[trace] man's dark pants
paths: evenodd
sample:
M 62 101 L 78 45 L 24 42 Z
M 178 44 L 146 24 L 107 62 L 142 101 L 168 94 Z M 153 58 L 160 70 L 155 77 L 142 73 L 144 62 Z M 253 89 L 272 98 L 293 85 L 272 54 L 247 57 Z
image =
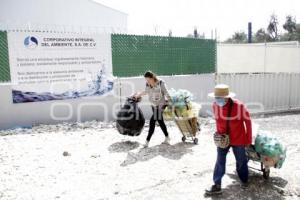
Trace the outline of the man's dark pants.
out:
M 213 179 L 215 184 L 220 185 L 221 185 L 221 181 L 223 176 L 224 176 L 226 169 L 226 157 L 229 151 L 230 147 L 232 148 L 236 161 L 236 169 L 241 182 L 246 183 L 248 182 L 248 160 L 245 151 L 245 146 L 243 145 L 241 146 L 231 146 L 227 148 L 223 149 L 218 147 L 217 150 L 217 159 L 214 171 Z

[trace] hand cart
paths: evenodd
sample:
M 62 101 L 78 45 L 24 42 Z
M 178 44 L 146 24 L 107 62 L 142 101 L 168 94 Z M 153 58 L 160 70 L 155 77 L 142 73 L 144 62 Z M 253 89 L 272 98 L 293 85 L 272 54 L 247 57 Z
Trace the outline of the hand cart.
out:
M 251 147 L 246 147 L 246 154 L 248 158 L 248 162 L 250 160 L 255 162 L 259 162 L 260 164 L 260 169 L 255 168 L 251 167 L 249 167 L 249 168 L 260 171 L 263 173 L 263 177 L 266 179 L 268 179 L 270 175 L 270 169 L 271 167 L 275 167 L 278 160 L 277 158 L 272 158 L 265 156 L 261 155 L 255 151 L 255 149 L 254 145 L 249 146 Z
M 182 141 L 184 142 L 188 139 L 190 138 L 194 143 L 194 144 L 198 144 L 198 140 L 197 135 L 199 134 L 200 130 L 200 125 L 197 117 L 188 118 L 184 118 L 176 117 L 175 119 L 175 123 L 176 123 L 183 136 L 182 137 Z

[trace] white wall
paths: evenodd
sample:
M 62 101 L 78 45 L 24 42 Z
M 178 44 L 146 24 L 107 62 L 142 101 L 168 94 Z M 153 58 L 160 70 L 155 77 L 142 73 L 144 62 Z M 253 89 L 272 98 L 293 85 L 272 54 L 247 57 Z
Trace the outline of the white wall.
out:
M 146 85 L 143 77 L 134 77 L 132 78 L 121 78 L 116 80 L 113 93 L 104 97 L 93 97 L 69 100 L 40 102 L 17 104 L 12 104 L 11 87 L 9 84 L 0 84 L 0 92 L 1 96 L 0 101 L 0 129 L 14 128 L 20 126 L 30 126 L 36 124 L 51 124 L 66 121 L 75 121 L 100 120 L 109 121 L 115 119 L 115 115 L 120 108 L 120 105 L 124 103 L 126 97 L 131 95 L 137 91 L 142 91 Z M 285 73 L 277 74 L 220 74 L 216 76 L 217 83 L 225 83 L 229 85 L 233 91 L 237 93 L 237 98 L 246 103 L 249 107 L 250 112 L 255 113 L 268 112 L 287 111 L 291 109 L 300 109 L 300 73 L 294 74 Z M 211 100 L 206 95 L 213 90 L 215 83 L 215 74 L 202 74 L 200 75 L 166 76 L 160 76 L 167 83 L 168 88 L 181 89 L 186 89 L 192 92 L 195 97 L 195 101 L 202 104 L 201 115 L 211 115 Z M 147 119 L 151 114 L 151 110 L 149 105 L 146 96 L 140 104 L 140 105 Z M 53 115 L 59 119 L 53 119 L 51 116 L 51 108 L 53 108 Z M 69 119 L 62 119 L 69 116 Z
M 253 44 L 217 44 L 217 73 L 246 73 L 273 72 L 300 73 L 300 45 L 288 45 L 284 44 L 282 45 L 277 44 L 275 45 Z
M 103 31 L 107 33 L 114 32 L 127 32 L 127 14 L 102 5 L 91 0 L 0 0 L 0 24 L 2 24 L 2 29 L 9 30 L 45 30 L 58 31 L 81 32 L 101 32 Z
M 215 81 L 215 74 L 200 74 L 198 75 L 187 75 L 165 76 L 160 76 L 166 83 L 168 89 L 174 88 L 175 89 L 185 89 L 190 91 L 194 96 L 194 101 L 202 104 L 202 108 L 200 114 L 203 115 L 207 115 L 207 110 L 210 111 L 211 105 L 210 101 L 207 97 L 208 93 L 212 91 L 214 87 Z M 124 78 L 120 79 L 121 97 L 124 100 L 128 96 L 132 95 L 136 91 L 143 91 L 145 88 L 145 81 L 143 77 L 135 77 L 131 78 Z M 145 96 L 142 102 L 142 109 L 147 117 L 150 117 L 151 110 L 148 104 L 147 96 Z M 143 107 L 143 103 L 145 104 Z
M 95 97 L 76 99 L 69 100 L 53 101 L 39 102 L 29 103 L 13 104 L 12 101 L 11 86 L 7 85 L 0 85 L 0 91 L 1 95 L 0 102 L 0 129 L 5 129 L 19 127 L 29 127 L 35 124 L 52 124 L 65 121 L 79 121 L 96 120 L 107 121 L 113 118 L 112 106 L 109 105 L 119 104 L 119 98 L 115 97 L 117 95 L 109 95 L 104 98 L 102 97 Z M 116 86 L 116 90 L 114 92 L 118 91 Z M 54 116 L 55 118 L 51 117 Z
M 40 102 L 16 104 L 12 104 L 11 87 L 9 84 L 0 84 L 0 92 L 1 96 L 0 101 L 0 129 L 6 129 L 21 126 L 31 126 L 34 124 L 51 124 L 66 121 L 75 121 L 100 120 L 108 121 L 113 120 L 116 113 L 120 108 L 120 104 L 124 103 L 126 97 L 131 95 L 135 92 L 144 90 L 145 84 L 144 78 L 140 77 L 136 77 L 134 78 L 124 78 L 116 80 L 113 93 L 104 97 L 93 97 L 69 100 L 53 101 Z M 203 74 L 201 75 L 173 76 L 164 76 L 160 78 L 165 80 L 169 88 L 179 89 L 180 88 L 190 90 L 195 96 L 195 101 L 204 103 L 202 113 L 206 114 L 206 109 L 210 110 L 211 105 L 208 103 L 205 105 L 207 101 L 207 93 L 212 91 L 214 84 L 214 74 Z M 149 118 L 152 111 L 147 103 L 147 98 L 140 104 L 146 117 Z M 57 120 L 52 117 L 51 110 L 53 111 L 55 117 L 62 118 Z
M 298 47 L 268 47 L 266 53 L 266 72 L 291 72 L 300 73 L 300 48 Z
M 252 113 L 257 112 L 267 112 L 286 111 L 292 109 L 300 109 L 300 74 L 280 73 L 274 73 L 272 74 L 219 74 L 217 77 L 217 83 L 224 83 L 230 86 L 231 90 L 237 94 L 237 98 L 248 104 L 250 108 Z

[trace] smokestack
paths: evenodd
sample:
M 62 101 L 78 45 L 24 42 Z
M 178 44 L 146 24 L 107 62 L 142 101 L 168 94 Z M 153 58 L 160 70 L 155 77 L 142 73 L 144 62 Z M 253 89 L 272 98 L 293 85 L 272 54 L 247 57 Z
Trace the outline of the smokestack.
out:
M 248 24 L 248 43 L 252 43 L 252 24 L 250 21 Z

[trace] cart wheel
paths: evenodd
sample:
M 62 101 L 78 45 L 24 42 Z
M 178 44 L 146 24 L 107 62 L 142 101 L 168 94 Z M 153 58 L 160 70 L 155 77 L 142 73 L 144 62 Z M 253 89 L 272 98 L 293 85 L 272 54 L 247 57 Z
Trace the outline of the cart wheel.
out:
M 261 170 L 263 171 L 263 175 L 264 179 L 267 179 L 265 180 L 269 179 L 270 173 L 270 169 L 263 168 L 265 169 Z
M 185 142 L 186 141 L 186 137 L 184 135 L 182 138 L 182 142 Z
M 193 142 L 194 140 L 194 144 L 196 144 L 197 146 L 198 142 L 198 138 L 194 138 Z

